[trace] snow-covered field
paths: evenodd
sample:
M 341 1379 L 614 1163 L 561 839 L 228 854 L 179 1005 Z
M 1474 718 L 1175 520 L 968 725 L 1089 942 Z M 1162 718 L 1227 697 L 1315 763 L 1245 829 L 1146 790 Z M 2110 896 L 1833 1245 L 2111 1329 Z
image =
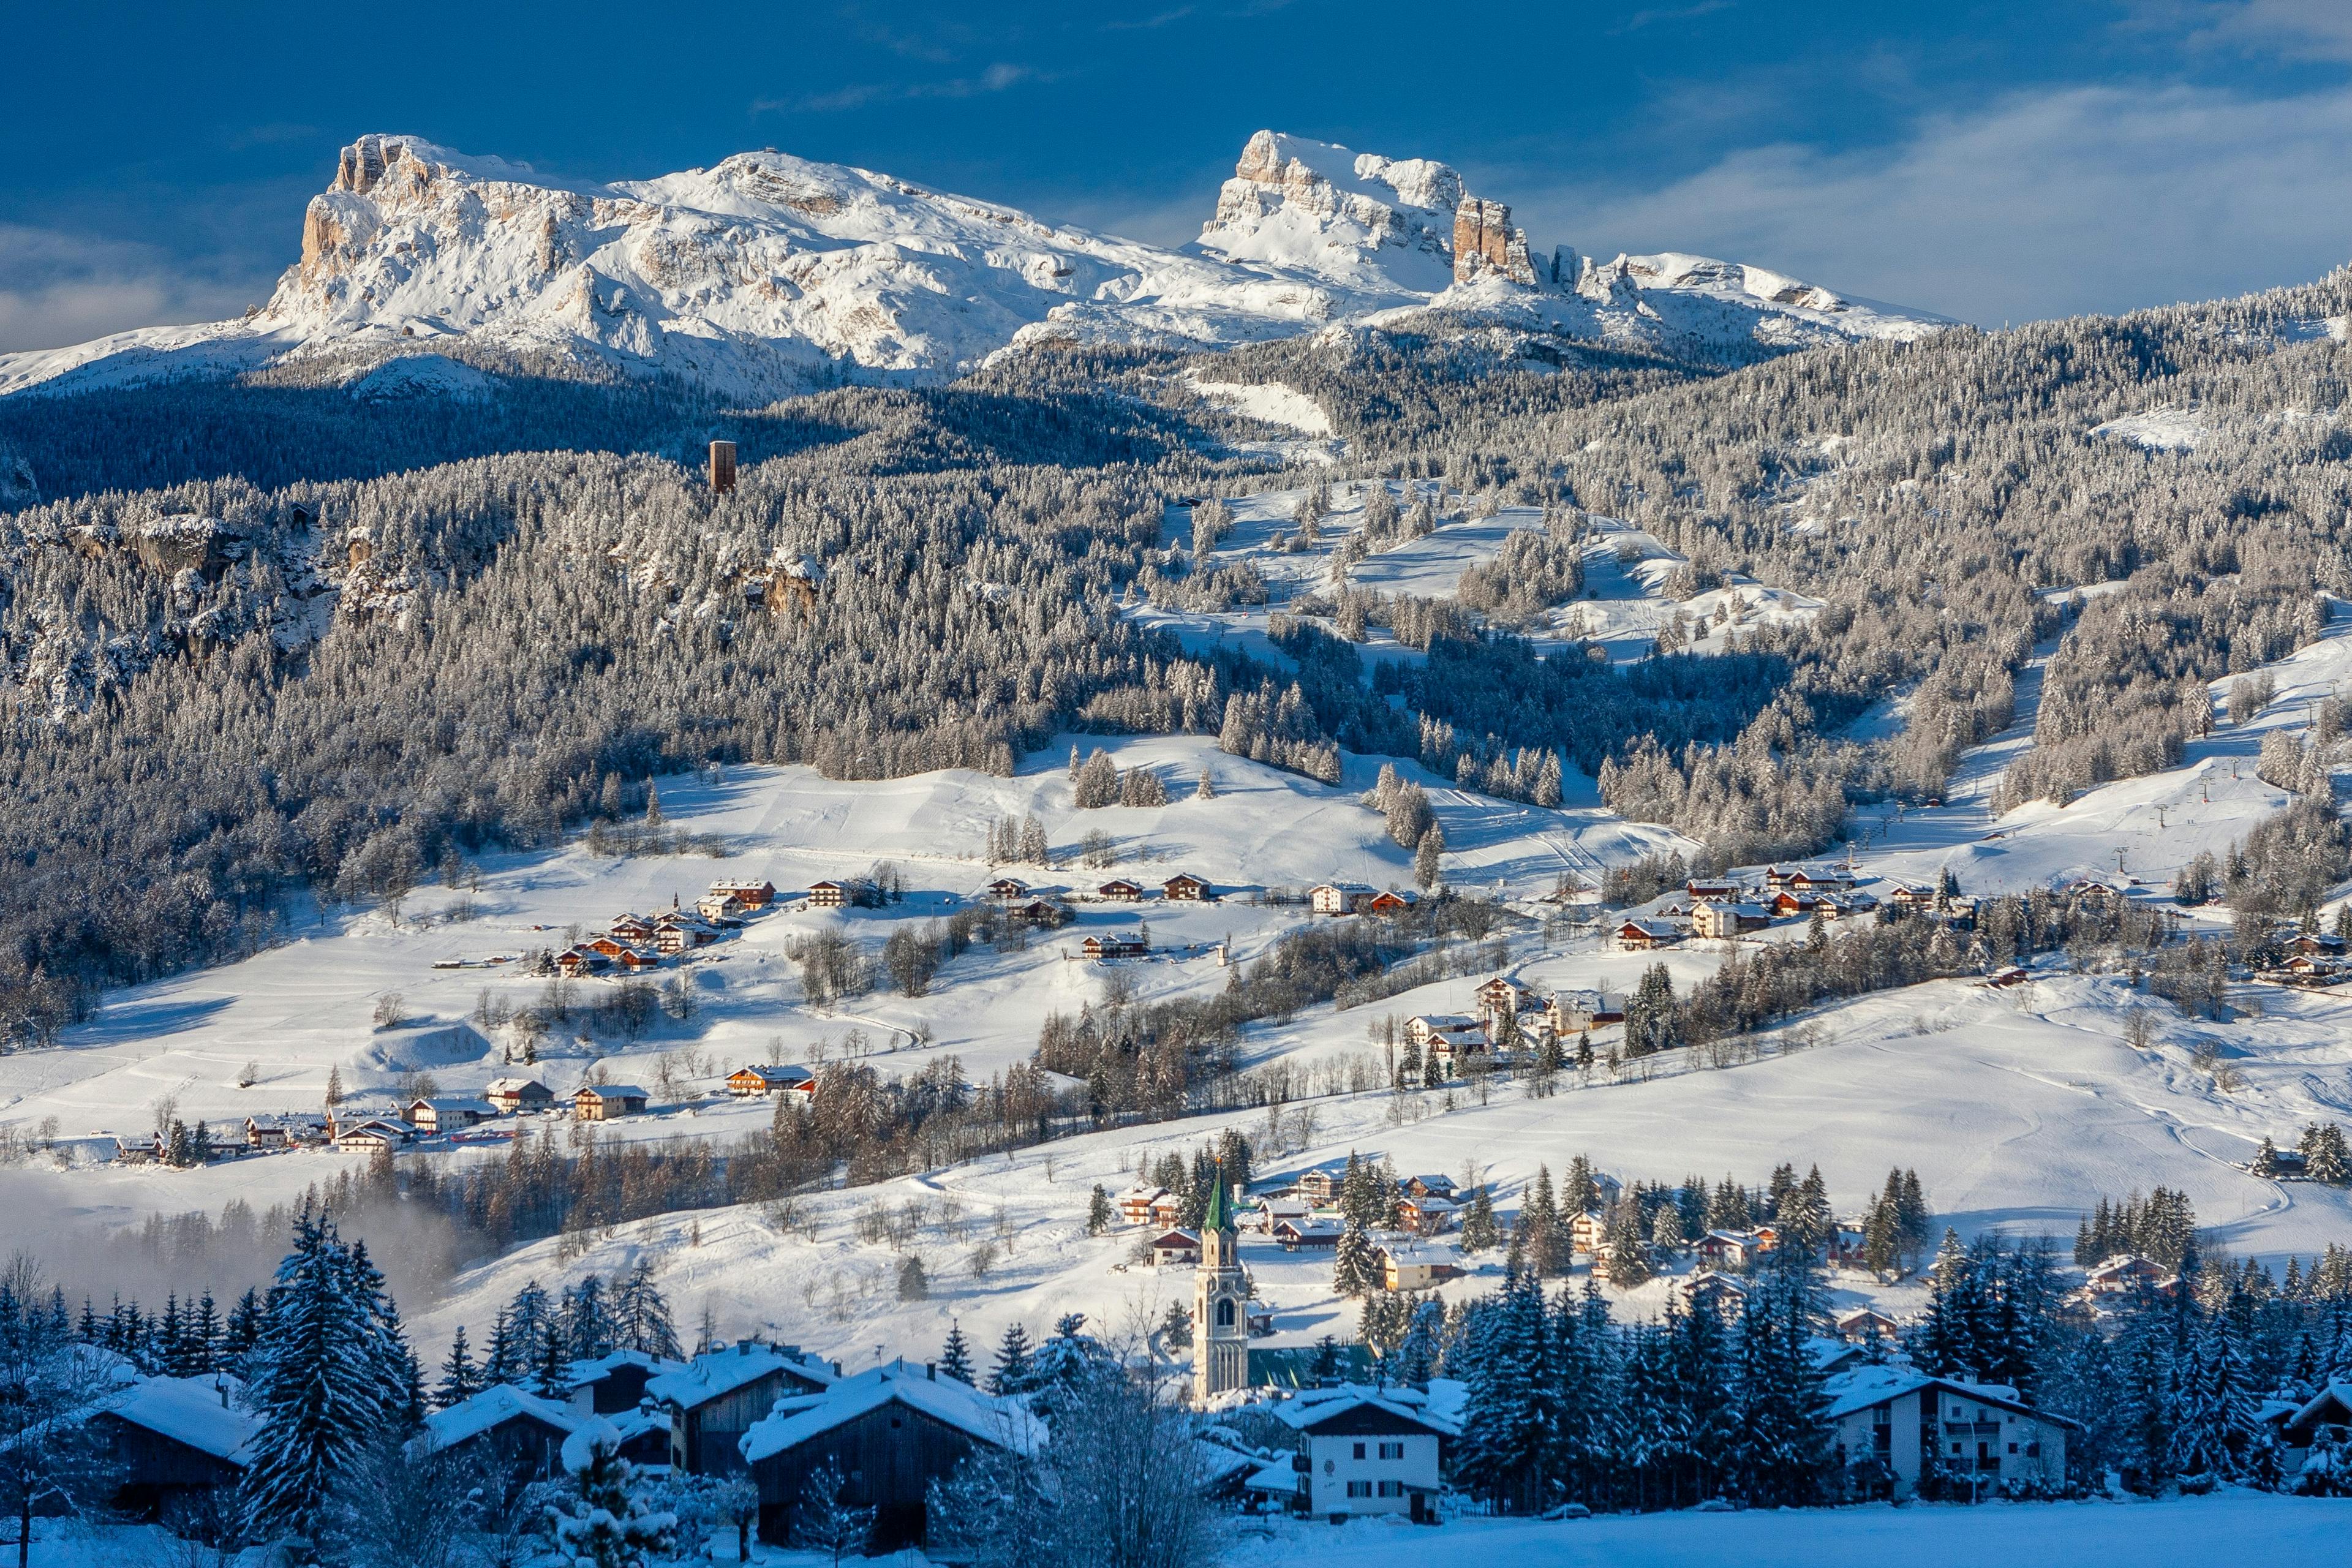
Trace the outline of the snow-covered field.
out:
M 670 824 L 724 843 L 727 857 L 596 858 L 583 847 L 484 860 L 474 889 L 424 889 L 400 910 L 303 914 L 295 941 L 242 963 L 121 992 L 57 1049 L 0 1058 L 0 1121 L 31 1136 L 52 1119 L 76 1162 L 12 1171 L 18 1230 L 53 1237 L 58 1216 L 108 1225 L 158 1213 L 285 1200 L 365 1158 L 320 1151 L 261 1156 L 187 1173 L 97 1162 L 99 1132 L 142 1133 L 163 1099 L 186 1121 L 318 1107 L 331 1070 L 356 1100 L 387 1104 L 407 1072 L 428 1071 L 444 1092 L 469 1092 L 505 1070 L 505 1035 L 465 1023 L 483 990 L 522 1005 L 545 984 L 485 960 L 525 954 L 698 892 L 714 877 L 768 877 L 788 890 L 892 860 L 907 879 L 907 902 L 879 912 L 778 908 L 684 967 L 700 1010 L 625 1047 L 551 1037 L 534 1072 L 564 1095 L 598 1062 L 616 1080 L 669 1084 L 650 1114 L 610 1125 L 608 1138 L 732 1137 L 764 1126 L 770 1108 L 715 1094 L 731 1067 L 864 1051 L 887 1075 L 955 1055 L 973 1079 L 1028 1058 L 1044 1016 L 1100 999 L 1115 978 L 1142 999 L 1206 994 L 1227 981 L 1214 949 L 1247 963 L 1308 918 L 1259 895 L 1332 879 L 1402 885 L 1410 864 L 1359 799 L 1379 763 L 1352 756 L 1337 788 L 1226 756 L 1199 736 L 1102 740 L 1120 765 L 1154 768 L 1171 805 L 1077 812 L 1065 773 L 1068 737 L 1005 780 L 961 772 L 843 784 L 793 767 L 664 781 Z M 1037 1330 L 1074 1310 L 1110 1331 L 1153 1322 L 1191 1284 L 1134 1259 L 1135 1231 L 1086 1237 L 1087 1194 L 1126 1185 L 1141 1161 L 1243 1127 L 1273 1176 L 1359 1151 L 1411 1171 L 1493 1180 L 1507 1210 L 1538 1169 L 1587 1153 L 1625 1179 L 1760 1178 L 1779 1162 L 1820 1163 L 1838 1208 L 1853 1212 L 1893 1166 L 1917 1167 L 1936 1214 L 1962 1230 L 2067 1235 L 2092 1203 L 2160 1184 L 2185 1191 L 2222 1247 L 2276 1262 L 2352 1237 L 2352 1206 L 2341 1190 L 2256 1179 L 2241 1167 L 2264 1135 L 2286 1143 L 2310 1120 L 2352 1120 L 2352 999 L 2242 984 L 2228 1022 L 2189 1021 L 2119 977 L 2075 974 L 2055 958 L 2013 989 L 1954 980 L 1825 1006 L 1767 1032 L 1756 1058 L 1714 1067 L 1673 1055 L 1619 1082 L 1604 1068 L 1541 1100 L 1515 1086 L 1391 1097 L 1370 1033 L 1387 1016 L 1470 1010 L 1474 973 L 1343 1012 L 1321 1006 L 1245 1031 L 1244 1063 L 1298 1069 L 1292 1105 L 1099 1133 L 791 1205 L 673 1215 L 617 1226 L 574 1258 L 546 1241 L 469 1267 L 440 1301 L 406 1304 L 429 1344 L 460 1321 L 479 1329 L 527 1278 L 549 1284 L 653 1257 L 684 1321 L 709 1307 L 726 1333 L 761 1330 L 851 1363 L 931 1352 L 954 1319 L 982 1344 L 1016 1319 Z M 2189 854 L 2221 847 L 2284 799 L 2251 775 L 2261 736 L 2352 673 L 2352 641 L 2342 626 L 2273 668 L 2279 695 L 2251 721 L 2197 743 L 2181 769 L 1992 817 L 1988 803 L 2000 767 L 2029 744 L 2039 669 L 2020 680 L 2018 725 L 1967 758 L 1944 805 L 1860 824 L 1856 854 L 1864 877 L 1927 878 L 1948 865 L 1970 892 L 2019 889 L 2114 871 L 2117 847 L 2142 900 Z M 1445 826 L 1449 880 L 1518 902 L 1508 966 L 1531 986 L 1626 991 L 1658 961 L 1685 987 L 1724 962 L 1721 943 L 1624 954 L 1591 928 L 1543 932 L 1552 884 L 1678 844 L 1670 833 L 1614 818 L 1573 778 L 1567 809 L 1544 810 L 1464 791 L 1410 767 Z M 1066 865 L 1013 873 L 1081 896 L 1113 874 L 1151 884 L 1185 870 L 1220 887 L 1216 904 L 1077 902 L 1078 921 L 1017 952 L 973 951 L 950 963 L 922 998 L 879 991 L 835 1008 L 809 1006 L 786 949 L 793 936 L 831 926 L 875 948 L 898 922 L 931 919 L 982 894 L 990 821 L 1035 814 Z M 1246 1245 L 1283 1345 L 1353 1330 L 1354 1310 L 1331 1294 L 1327 1259 Z M 1393 572 L 1434 589 L 1528 520 L 1502 516 L 1443 528 Z M 1142 919 L 1157 952 L 1110 969 L 1075 956 L 1086 934 L 1130 929 Z M 1627 604 L 1654 562 L 1599 545 L 1592 566 L 1603 604 Z M 1286 507 L 1266 496 L 1248 500 L 1227 550 L 1264 552 Z M 1840 1299 L 1914 1306 L 1917 1289 L 1839 1279 Z M 1092 828 L 1111 836 L 1116 867 L 1087 872 L 1069 861 Z M 905 1251 L 923 1258 L 931 1294 L 902 1302 L 894 1283 Z M 860 1238 L 876 1206 L 908 1216 L 897 1246 Z M 1659 1310 L 1671 1282 L 1653 1282 L 1622 1300 L 1635 1314 Z M 500 1155 L 489 1142 L 415 1156 L 456 1163 Z M 394 992 L 413 1022 L 380 1029 L 372 1015 Z M 2139 1009 L 2157 1025 L 2148 1049 L 2126 1043 Z M 1445 1289 L 1487 1289 L 1491 1269 Z

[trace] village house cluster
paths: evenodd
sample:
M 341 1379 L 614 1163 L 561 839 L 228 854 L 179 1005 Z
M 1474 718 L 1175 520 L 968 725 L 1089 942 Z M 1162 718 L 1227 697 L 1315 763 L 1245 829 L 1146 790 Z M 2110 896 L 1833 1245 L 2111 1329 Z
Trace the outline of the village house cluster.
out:
M 677 905 L 649 917 L 627 912 L 614 920 L 604 933 L 580 942 L 551 955 L 553 968 L 570 979 L 615 973 L 631 973 L 650 970 L 719 942 L 724 935 L 740 929 L 747 920 L 772 906 L 779 892 L 771 881 L 764 879 L 716 880 L 690 911 Z M 808 902 L 814 907 L 837 907 L 844 883 L 817 883 L 808 893 Z M 828 906 L 821 900 L 824 894 L 833 894 L 834 903 Z

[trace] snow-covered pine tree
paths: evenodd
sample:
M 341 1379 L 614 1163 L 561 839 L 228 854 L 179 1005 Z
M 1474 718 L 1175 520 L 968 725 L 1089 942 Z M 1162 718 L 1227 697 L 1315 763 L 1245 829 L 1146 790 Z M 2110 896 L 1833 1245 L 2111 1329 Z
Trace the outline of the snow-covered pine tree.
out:
M 961 1329 L 960 1321 L 951 1320 L 950 1330 L 943 1344 L 937 1365 L 940 1374 L 971 1386 L 977 1382 L 969 1342 Z
M 995 1363 L 987 1381 L 987 1392 L 997 1396 L 1028 1393 L 1034 1386 L 1034 1352 L 1024 1326 L 1017 1321 L 1008 1325 L 997 1349 Z
M 548 1505 L 557 1558 L 566 1568 L 636 1568 L 670 1552 L 677 1522 L 674 1513 L 655 1510 L 630 1494 L 635 1468 L 619 1455 L 617 1443 L 608 1427 L 587 1436 L 587 1452 L 576 1473 L 576 1494 L 567 1502 Z
M 485 1387 L 480 1371 L 473 1362 L 464 1324 L 458 1324 L 454 1331 L 450 1347 L 442 1365 L 440 1378 L 433 1391 L 433 1402 L 436 1407 L 445 1409 L 463 1402 Z
M 280 1264 L 265 1305 L 247 1399 L 261 1423 L 239 1490 L 246 1529 L 255 1538 L 315 1541 L 342 1483 L 401 1413 L 404 1369 L 387 1364 L 382 1328 L 372 1313 L 368 1292 L 331 1219 L 307 1210 L 295 1220 L 293 1249 Z
M 1547 1465 L 1556 1434 L 1556 1381 L 1550 1355 L 1549 1325 L 1539 1284 L 1530 1271 L 1512 1271 L 1496 1297 L 1473 1310 L 1465 1342 L 1455 1355 L 1466 1387 L 1457 1471 L 1466 1488 L 1506 1511 L 1530 1511 L 1541 1508 L 1549 1492 Z
M 1352 1299 L 1376 1288 L 1379 1266 L 1363 1224 L 1352 1215 L 1345 1220 L 1334 1254 L 1333 1289 L 1343 1297 Z
M 655 1282 L 653 1261 L 642 1257 L 614 1288 L 612 1301 L 616 1348 L 635 1351 L 651 1356 L 677 1360 L 683 1353 L 667 1300 Z

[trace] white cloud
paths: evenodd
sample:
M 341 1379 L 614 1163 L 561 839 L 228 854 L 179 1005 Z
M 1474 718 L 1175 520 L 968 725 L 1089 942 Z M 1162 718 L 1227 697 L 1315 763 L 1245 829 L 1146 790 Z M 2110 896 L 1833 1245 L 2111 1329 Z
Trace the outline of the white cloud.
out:
M 267 282 L 229 280 L 173 264 L 148 247 L 20 226 L 0 225 L 0 352 L 61 347 L 135 327 L 217 320 L 233 315 L 268 291 Z
M 1785 143 L 1738 151 L 1698 174 L 1645 192 L 1580 183 L 1533 193 L 1517 179 L 1521 220 L 1541 244 L 1565 240 L 1590 253 L 1683 249 L 1765 265 L 1834 289 L 1990 323 L 2212 297 L 2315 278 L 2352 258 L 2352 90 L 2336 89 L 2265 100 L 2185 86 L 2142 90 L 2084 88 L 2001 98 L 1976 113 L 1931 117 L 1895 149 L 1843 154 Z

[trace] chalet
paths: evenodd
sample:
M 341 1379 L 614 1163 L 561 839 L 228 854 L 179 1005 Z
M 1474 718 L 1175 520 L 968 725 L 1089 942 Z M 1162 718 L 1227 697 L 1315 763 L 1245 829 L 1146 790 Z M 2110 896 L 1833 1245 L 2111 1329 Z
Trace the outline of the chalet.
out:
M 989 882 L 984 890 L 990 899 L 1002 902 L 1017 901 L 1026 898 L 1031 890 L 1029 885 L 1017 878 L 1001 877 Z
M 1188 1266 L 1197 1265 L 1201 1259 L 1202 1245 L 1199 1234 L 1180 1227 L 1164 1230 L 1155 1237 L 1150 1244 L 1152 1264 L 1156 1267 Z
M 1343 1226 L 1339 1221 L 1310 1218 L 1301 1220 L 1283 1219 L 1275 1221 L 1270 1229 L 1270 1238 L 1287 1252 L 1337 1247 Z
M 466 1400 L 426 1416 L 419 1437 L 425 1450 L 436 1454 L 454 1453 L 488 1461 L 516 1480 L 546 1480 L 563 1475 L 562 1453 L 565 1440 L 580 1428 L 583 1415 L 554 1400 L 536 1396 L 510 1384 L 493 1384 Z
M 338 1118 L 332 1124 L 332 1146 L 341 1152 L 372 1152 L 378 1149 L 396 1148 L 409 1141 L 413 1131 L 408 1125 L 393 1116 L 364 1116 L 346 1120 Z
M 2067 885 L 2061 892 L 2060 896 L 2085 910 L 2101 913 L 2113 913 L 2122 906 L 2126 895 L 2106 883 L 2082 878 Z
M 625 949 L 615 962 L 622 970 L 628 973 L 636 973 L 658 967 L 663 956 L 657 945 L 653 947 L 633 946 Z M 657 932 L 656 942 L 660 940 Z
M 513 1077 L 503 1077 L 492 1081 L 485 1091 L 485 1098 L 504 1112 L 512 1113 L 523 1110 L 546 1109 L 554 1099 L 544 1084 L 534 1079 Z
M 1704 1269 L 1691 1278 L 1684 1287 L 1685 1299 L 1691 1306 L 1706 1305 L 1722 1311 L 1743 1306 L 1750 1288 L 1748 1283 L 1733 1276 Z
M 2322 959 L 2344 957 L 2346 945 L 2343 938 L 2328 932 L 2305 931 L 2298 934 L 2285 945 L 2290 952 L 2306 957 Z
M 112 1509 L 137 1520 L 160 1519 L 178 1501 L 206 1494 L 234 1491 L 244 1475 L 261 1421 L 241 1407 L 234 1378 L 216 1374 L 199 1378 L 149 1377 L 104 1397 L 82 1417 L 97 1448 L 94 1468 L 111 1487 Z
M 1151 1223 L 1164 1227 L 1178 1226 L 1181 1221 L 1186 1200 L 1173 1193 L 1163 1191 L 1150 1204 L 1149 1217 Z
M 1908 915 L 1925 912 L 1934 908 L 1941 895 L 1938 889 L 1908 883 L 1897 883 L 1892 887 L 1887 895 L 1887 902 L 1897 915 Z
M 1299 1221 L 1308 1218 L 1313 1207 L 1305 1198 L 1297 1196 L 1269 1196 L 1261 1199 L 1240 1217 L 1242 1226 L 1261 1234 L 1270 1234 L 1274 1226 L 1283 1220 Z
M 499 1114 L 497 1107 L 486 1100 L 451 1097 L 437 1097 L 415 1100 L 403 1110 L 403 1118 L 421 1133 L 436 1134 L 458 1131 L 494 1118 Z
M 816 1087 L 816 1077 L 805 1067 L 775 1065 L 772 1066 L 746 1066 L 730 1074 L 726 1082 L 730 1094 L 739 1098 L 751 1098 L 793 1089 L 813 1097 Z
M 1403 1244 L 1394 1244 L 1376 1248 L 1384 1289 L 1395 1292 L 1424 1289 L 1464 1274 L 1457 1256 L 1450 1250 Z
M 1429 1195 L 1409 1196 L 1401 1199 L 1394 1213 L 1400 1225 L 1422 1237 L 1435 1236 L 1454 1226 L 1459 1214 L 1459 1206 L 1449 1199 Z
M 1125 1223 L 1135 1225 L 1150 1223 L 1154 1205 L 1166 1195 L 1165 1189 L 1153 1185 L 1136 1185 L 1119 1194 L 1115 1202 Z
M 567 1407 L 578 1415 L 619 1415 L 638 1410 L 651 1379 L 682 1369 L 685 1363 L 625 1349 L 598 1358 L 572 1361 L 564 1371 L 568 1385 Z M 667 1421 L 662 1424 L 665 1440 L 653 1463 L 667 1464 Z
M 631 950 L 629 945 L 609 935 L 602 935 L 587 940 L 580 945 L 583 951 L 597 954 L 609 961 L 618 962 L 624 954 Z
M 1893 1342 L 1899 1326 L 1895 1319 L 1873 1308 L 1862 1307 L 1846 1312 L 1833 1320 L 1839 1337 L 1850 1342 Z
M 660 953 L 672 956 L 715 942 L 720 933 L 715 928 L 694 917 L 664 917 L 656 931 L 656 943 Z
M 1708 900 L 1698 903 L 1693 910 L 1692 922 L 1694 933 L 1702 938 L 1725 939 L 1764 929 L 1769 924 L 1770 916 L 1762 906 L 1747 902 Z
M 1477 1024 L 1432 1032 L 1425 1048 L 1426 1055 L 1440 1065 L 1441 1068 L 1450 1071 L 1471 1057 L 1486 1054 L 1489 1049 L 1490 1043 L 1486 1030 Z
M 1595 1210 L 1582 1210 L 1569 1215 L 1566 1224 L 1572 1252 L 1595 1255 L 1600 1252 L 1606 1239 L 1608 1223 L 1606 1215 Z
M 773 902 L 779 891 L 772 882 L 765 879 L 722 879 L 712 882 L 709 890 L 711 895 L 731 896 L 750 910 L 765 908 Z
M 648 1379 L 644 1394 L 671 1414 L 670 1466 L 681 1474 L 739 1474 L 746 1468 L 740 1440 L 782 1398 L 822 1392 L 837 1382 L 838 1371 L 811 1358 L 803 1358 L 796 1346 L 770 1347 L 748 1339 L 697 1355 L 686 1364 Z
M 1146 889 L 1142 884 L 1127 879 L 1115 879 L 1098 886 L 1097 892 L 1098 897 L 1108 900 L 1125 901 L 1139 901 L 1146 896 Z
M 1736 884 L 1728 880 L 1703 880 L 1693 879 L 1685 883 L 1685 896 L 1695 903 L 1707 901 L 1732 901 L 1739 898 L 1739 890 Z
M 884 1553 L 923 1542 L 929 1491 L 976 1452 L 987 1448 L 1028 1455 L 1044 1440 L 1044 1426 L 1018 1402 L 992 1397 L 929 1366 L 910 1366 L 900 1360 L 834 1383 L 824 1390 L 781 1398 L 741 1436 L 738 1455 L 760 1490 L 759 1530 L 761 1541 L 781 1545 L 793 1538 L 793 1525 L 812 1476 L 827 1469 L 846 1479 L 845 1503 L 874 1510 L 872 1531 L 864 1550 Z
M 611 961 L 602 954 L 583 947 L 571 947 L 554 955 L 553 963 L 558 971 L 567 978 L 580 978 L 605 973 L 611 966 Z
M 2352 1432 L 2352 1378 L 2336 1378 L 2309 1400 L 2284 1414 L 2279 1426 L 2279 1440 L 2284 1450 L 2284 1468 L 2291 1473 L 2300 1470 L 2324 1427 L 2337 1427 L 2339 1439 L 2345 1432 Z
M 1331 1163 L 1311 1168 L 1301 1173 L 1295 1184 L 1296 1192 L 1312 1203 L 1320 1205 L 1331 1203 L 1344 1174 L 1344 1164 Z
M 1853 887 L 1854 878 L 1849 873 L 1838 868 L 1803 867 L 1780 868 L 1768 868 L 1765 876 L 1766 888 L 1771 891 L 1792 890 L 1811 895 L 1818 895 L 1844 890 Z
M 1082 948 L 1085 957 L 1090 960 L 1110 960 L 1148 955 L 1150 950 L 1147 939 L 1139 933 L 1091 934 L 1084 940 Z
M 1683 932 L 1671 922 L 1654 919 L 1630 918 L 1620 923 L 1613 933 L 1622 952 L 1648 951 L 1679 942 Z
M 1858 918 L 1876 912 L 1880 906 L 1879 900 L 1870 893 L 1858 890 L 1828 895 L 1822 899 L 1820 907 L 1826 921 Z
M 872 881 L 860 879 L 822 880 L 812 884 L 808 893 L 808 903 L 814 908 L 878 907 L 881 901 L 880 890 Z
M 717 926 L 723 926 L 739 921 L 748 913 L 751 908 L 731 893 L 711 892 L 699 899 L 695 908 L 698 914 L 706 921 Z
M 1396 916 L 1410 912 L 1418 905 L 1418 894 L 1411 889 L 1391 889 L 1377 894 L 1366 903 L 1364 913 L 1378 916 Z
M 1482 1021 L 1490 1026 L 1507 1006 L 1514 1016 L 1537 1008 L 1542 1003 L 1537 994 L 1509 978 L 1497 975 L 1480 984 L 1474 994 Z
M 1547 1008 L 1547 1017 L 1554 1035 L 1561 1037 L 1625 1021 L 1623 997 L 1589 990 L 1563 992 L 1554 995 Z
M 2299 953 L 2290 959 L 2280 973 L 2291 984 L 2310 986 L 2323 986 L 2337 984 L 2344 976 L 2344 970 L 2336 959 Z
M 1817 895 L 1785 888 L 1773 896 L 1769 908 L 1775 918 L 1809 917 L 1820 907 L 1821 900 Z
M 634 944 L 650 942 L 656 933 L 653 921 L 633 913 L 626 913 L 614 921 L 608 928 L 608 935 L 620 942 Z
M 1066 923 L 1072 917 L 1066 907 L 1051 900 L 1039 898 L 1009 906 L 1005 912 L 1008 921 L 1015 924 L 1052 929 Z
M 574 1117 L 583 1121 L 599 1121 L 644 1113 L 649 1102 L 649 1095 L 643 1088 L 632 1085 L 593 1085 L 582 1087 L 573 1097 Z
M 1378 890 L 1361 883 L 1328 883 L 1313 888 L 1309 893 L 1309 906 L 1314 914 L 1331 916 L 1362 914 L 1377 894 Z
M 1169 879 L 1161 884 L 1163 897 L 1170 901 L 1215 901 L 1213 889 L 1210 884 L 1188 874 L 1181 873 Z
M 2137 1256 L 2124 1255 L 2112 1258 L 2091 1268 L 2086 1273 L 2085 1289 L 2088 1293 L 2096 1296 L 2128 1294 L 2143 1288 L 2161 1289 L 2173 1281 L 2173 1277 L 2153 1261 Z
M 1696 1249 L 1702 1263 L 1710 1268 L 1745 1269 L 1770 1249 L 1769 1242 L 1754 1231 L 1717 1229 L 1709 1231 L 1699 1239 Z
M 246 1131 L 248 1146 L 258 1151 L 321 1144 L 328 1141 L 328 1119 L 320 1114 L 302 1112 L 260 1113 L 247 1119 Z
M 1459 1433 L 1453 1423 L 1431 1412 L 1426 1397 L 1408 1389 L 1372 1389 L 1352 1384 L 1303 1393 L 1274 1407 L 1275 1416 L 1297 1435 L 1294 1509 L 1302 1513 L 1339 1519 L 1357 1514 L 1403 1514 L 1415 1521 L 1434 1521 L 1441 1483 L 1441 1448 Z
M 1453 1199 L 1458 1188 L 1451 1177 L 1433 1173 L 1414 1175 L 1404 1180 L 1401 1184 L 1408 1196 Z
M 1418 1049 L 1425 1049 L 1436 1036 L 1447 1031 L 1477 1026 L 1479 1020 L 1468 1015 L 1445 1014 L 1416 1016 L 1408 1019 L 1405 1025 L 1406 1038 Z
M 1977 1384 L 1927 1375 L 1906 1364 L 1857 1366 L 1830 1377 L 1823 1386 L 1829 1402 L 1822 1417 L 1836 1444 L 1842 1469 L 1874 1458 L 1885 1467 L 1887 1487 L 1895 1499 L 1913 1496 L 1931 1452 L 1946 1476 L 1994 1487 L 2013 1483 L 2063 1483 L 2068 1437 L 2084 1430 L 2076 1422 L 2034 1409 L 2006 1386 Z
M 2006 966 L 1992 973 L 1981 984 L 1985 988 L 2006 989 L 2028 983 L 2032 977 L 2026 969 L 2017 966 Z

